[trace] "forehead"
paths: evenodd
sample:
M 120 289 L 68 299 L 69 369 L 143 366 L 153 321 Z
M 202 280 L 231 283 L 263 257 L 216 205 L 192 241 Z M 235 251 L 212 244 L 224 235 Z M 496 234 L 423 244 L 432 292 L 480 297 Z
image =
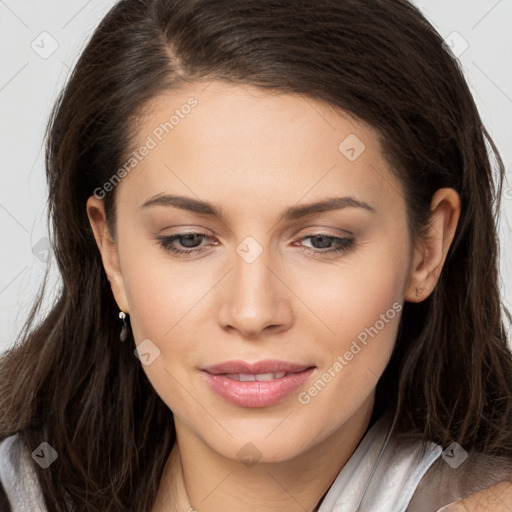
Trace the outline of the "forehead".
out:
M 175 91 L 158 96 L 149 103 L 138 123 L 133 157 L 118 192 L 128 202 L 139 205 L 150 196 L 160 193 L 174 193 L 214 200 L 220 203 L 241 207 L 247 211 L 280 203 L 285 207 L 300 201 L 309 202 L 332 194 L 352 196 L 371 203 L 377 208 L 392 208 L 402 201 L 402 190 L 382 154 L 379 132 L 345 112 L 300 95 L 271 92 L 246 85 L 234 85 L 216 81 L 209 83 L 194 83 Z

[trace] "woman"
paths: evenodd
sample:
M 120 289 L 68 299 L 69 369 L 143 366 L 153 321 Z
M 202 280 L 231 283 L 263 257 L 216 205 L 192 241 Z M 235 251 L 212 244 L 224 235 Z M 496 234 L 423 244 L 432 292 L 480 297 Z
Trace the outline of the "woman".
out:
M 43 323 L 32 325 L 42 294 L 31 313 L 20 342 L 1 361 L 0 475 L 6 509 L 110 511 L 399 511 L 509 509 L 512 502 L 512 360 L 503 323 L 498 285 L 496 221 L 504 170 L 455 59 L 420 12 L 404 0 L 239 0 L 120 0 L 102 22 L 81 57 L 53 112 L 48 132 L 47 169 L 54 250 L 64 284 Z M 486 147 L 486 140 L 497 157 L 495 176 Z

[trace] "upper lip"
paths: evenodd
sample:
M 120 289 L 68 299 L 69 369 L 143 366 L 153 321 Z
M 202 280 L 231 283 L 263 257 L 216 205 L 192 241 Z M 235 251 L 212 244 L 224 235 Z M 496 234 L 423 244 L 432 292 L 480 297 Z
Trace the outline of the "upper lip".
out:
M 284 372 L 289 373 L 295 373 L 300 372 L 312 367 L 314 365 L 308 365 L 300 364 L 278 360 L 264 360 L 252 363 L 239 360 L 230 360 L 219 364 L 203 368 L 203 370 L 211 374 L 234 374 L 238 373 L 247 374 L 258 374 Z

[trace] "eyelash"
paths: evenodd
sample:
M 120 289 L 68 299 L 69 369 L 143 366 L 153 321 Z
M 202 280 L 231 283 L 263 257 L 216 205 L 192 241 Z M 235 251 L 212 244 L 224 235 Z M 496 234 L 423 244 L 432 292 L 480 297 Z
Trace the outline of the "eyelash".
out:
M 192 233 L 178 234 L 167 236 L 157 236 L 156 239 L 163 249 L 166 251 L 174 254 L 188 256 L 202 253 L 208 249 L 201 248 L 199 249 L 195 248 L 187 250 L 179 249 L 172 246 L 173 242 L 182 238 L 197 236 L 209 238 L 207 234 L 193 232 Z M 319 254 L 329 254 L 329 255 L 349 252 L 354 246 L 355 240 L 351 238 L 338 237 L 321 234 L 316 234 L 303 237 L 300 240 L 316 238 L 326 238 L 334 240 L 338 242 L 338 246 L 334 248 L 330 248 L 326 250 L 305 248 L 303 246 L 300 250 L 318 255 Z

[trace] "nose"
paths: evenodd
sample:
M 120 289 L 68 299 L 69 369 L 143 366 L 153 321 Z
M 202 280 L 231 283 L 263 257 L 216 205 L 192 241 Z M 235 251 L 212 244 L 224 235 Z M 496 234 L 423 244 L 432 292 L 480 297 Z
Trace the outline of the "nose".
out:
M 253 339 L 271 333 L 277 333 L 289 328 L 292 321 L 292 310 L 290 302 L 291 293 L 286 284 L 286 279 L 281 267 L 270 254 L 270 250 L 266 249 L 253 261 L 235 252 L 233 259 L 233 267 L 226 277 L 221 290 L 221 305 L 219 309 L 219 322 L 224 329 L 238 333 L 241 337 Z

